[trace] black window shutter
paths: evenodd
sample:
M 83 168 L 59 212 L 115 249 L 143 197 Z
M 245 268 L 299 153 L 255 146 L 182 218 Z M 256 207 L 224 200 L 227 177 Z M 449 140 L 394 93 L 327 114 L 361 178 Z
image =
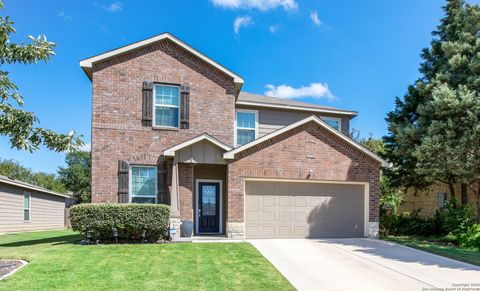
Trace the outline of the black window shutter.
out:
M 129 203 L 129 165 L 128 161 L 124 160 L 119 160 L 118 163 L 118 202 L 121 203 Z
M 181 97 L 180 124 L 180 128 L 183 129 L 188 129 L 189 127 L 189 107 L 190 91 L 190 87 L 188 86 L 181 86 Z
M 153 104 L 153 82 L 149 81 L 143 81 L 142 90 L 142 125 L 145 126 L 152 126 Z
M 157 201 L 162 204 L 168 204 L 168 195 L 167 174 L 167 162 L 164 156 L 160 156 L 157 162 L 157 169 L 158 197 Z

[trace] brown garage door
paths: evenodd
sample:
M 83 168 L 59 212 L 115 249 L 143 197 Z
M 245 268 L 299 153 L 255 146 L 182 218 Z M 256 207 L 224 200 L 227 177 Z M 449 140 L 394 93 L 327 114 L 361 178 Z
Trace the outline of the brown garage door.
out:
M 364 236 L 364 185 L 291 182 L 284 182 L 246 181 L 246 202 L 245 206 L 246 238 L 299 238 L 356 237 Z

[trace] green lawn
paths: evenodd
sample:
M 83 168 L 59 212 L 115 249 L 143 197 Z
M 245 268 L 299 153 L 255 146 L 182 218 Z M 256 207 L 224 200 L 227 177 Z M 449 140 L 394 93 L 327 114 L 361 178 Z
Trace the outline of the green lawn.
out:
M 225 289 L 248 290 L 294 290 L 289 282 L 249 243 L 155 244 L 115 245 L 97 245 L 83 246 L 75 243 L 82 237 L 70 231 L 49 231 L 4 235 L 0 235 L 0 258 L 21 258 L 31 262 L 12 276 L 0 282 L 0 290 L 112 290 L 220 290 Z
M 400 236 L 398 237 L 388 237 L 384 238 L 384 239 L 398 243 L 407 246 L 418 249 L 435 254 L 454 259 L 476 265 L 480 266 L 480 251 L 476 249 L 470 248 L 461 248 L 457 246 L 440 244 L 433 239 L 429 238 L 416 237 L 408 236 Z

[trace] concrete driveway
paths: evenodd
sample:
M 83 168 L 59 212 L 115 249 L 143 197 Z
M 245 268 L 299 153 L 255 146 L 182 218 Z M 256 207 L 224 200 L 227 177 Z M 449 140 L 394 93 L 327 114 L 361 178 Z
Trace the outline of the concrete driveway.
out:
M 445 288 L 442 290 L 469 290 L 467 289 L 455 289 L 462 287 L 480 291 L 480 267 L 453 260 L 385 241 L 362 238 L 355 238 L 351 239 L 328 239 L 318 240 L 296 239 L 277 239 L 249 240 L 298 290 L 434 290 L 438 288 Z

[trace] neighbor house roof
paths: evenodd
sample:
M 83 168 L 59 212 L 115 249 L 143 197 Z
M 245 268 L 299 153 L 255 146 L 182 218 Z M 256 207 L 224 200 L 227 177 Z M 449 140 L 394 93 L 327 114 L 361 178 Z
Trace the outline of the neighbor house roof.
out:
M 253 142 L 248 143 L 224 153 L 224 159 L 234 159 L 235 154 L 239 153 L 245 150 L 263 142 L 273 138 L 279 135 L 295 128 L 304 124 L 308 122 L 315 122 L 327 130 L 345 141 L 362 152 L 381 163 L 382 167 L 388 167 L 391 165 L 389 163 L 374 153 L 364 147 L 339 131 L 330 126 L 318 117 L 311 115 L 313 116 L 308 117 L 290 125 L 284 127 L 278 130 L 252 141 Z
M 0 176 L 0 184 L 5 184 L 15 186 L 26 189 L 53 195 L 68 198 L 70 198 L 70 196 L 53 191 L 28 183 L 18 180 L 14 179 L 1 175 Z
M 198 136 L 183 142 L 167 149 L 163 152 L 165 156 L 167 156 L 171 157 L 175 156 L 175 152 L 179 150 L 194 144 L 201 141 L 206 140 L 223 149 L 226 151 L 228 151 L 232 149 L 231 147 L 225 144 L 217 139 L 206 133 L 205 133 Z
M 309 103 L 296 101 L 292 100 L 274 97 L 265 96 L 246 92 L 240 92 L 236 102 L 237 105 L 243 105 L 250 106 L 293 110 L 314 112 L 325 113 L 330 113 L 347 115 L 356 116 L 359 112 L 348 110 L 346 110 L 330 107 Z
M 232 77 L 236 86 L 237 90 L 239 91 L 244 82 L 243 78 L 205 55 L 179 39 L 171 34 L 167 32 L 161 34 L 115 49 L 106 52 L 80 61 L 80 65 L 89 78 L 92 79 L 92 67 L 94 63 L 111 58 L 115 56 L 123 54 L 128 52 L 151 44 L 165 39 L 168 39 L 191 53 L 206 62 L 213 66 L 219 70 Z

